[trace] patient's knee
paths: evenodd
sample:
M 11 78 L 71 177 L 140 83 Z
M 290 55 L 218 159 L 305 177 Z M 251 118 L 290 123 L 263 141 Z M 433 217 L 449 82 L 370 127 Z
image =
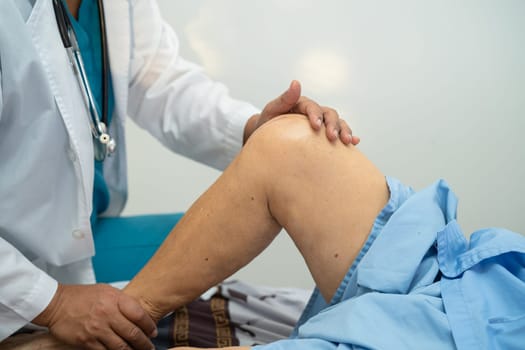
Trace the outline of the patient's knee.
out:
M 325 135 L 324 127 L 317 131 L 312 128 L 307 117 L 303 115 L 293 114 L 286 114 L 272 119 L 261 126 L 253 133 L 246 144 L 247 148 L 253 147 L 265 152 L 280 151 L 286 150 L 290 152 L 296 147 L 302 147 L 302 152 L 307 150 L 303 147 L 308 147 L 316 143 L 322 143 L 331 144 L 326 137 L 320 137 Z
M 327 139 L 324 126 L 317 131 L 312 128 L 307 117 L 295 114 L 280 116 L 267 122 L 254 132 L 246 144 L 242 153 L 244 160 L 250 162 L 250 167 L 266 174 L 262 169 L 268 169 L 273 172 L 295 176 L 311 176 L 324 179 L 328 181 L 332 178 L 334 172 L 343 172 L 348 179 L 356 176 L 354 169 L 359 169 L 358 174 L 368 179 L 376 178 L 378 183 L 384 183 L 384 176 L 358 148 L 352 145 L 345 145 L 338 140 L 332 142 Z
M 347 146 L 338 141 L 332 142 L 327 139 L 324 126 L 319 130 L 314 130 L 311 126 L 307 117 L 302 115 L 291 114 L 278 117 L 267 122 L 254 132 L 248 140 L 242 153 L 252 162 L 256 162 L 258 167 L 268 167 L 278 172 L 289 171 L 302 171 L 322 167 L 328 162 L 342 160 L 352 157 L 356 148 L 352 146 Z

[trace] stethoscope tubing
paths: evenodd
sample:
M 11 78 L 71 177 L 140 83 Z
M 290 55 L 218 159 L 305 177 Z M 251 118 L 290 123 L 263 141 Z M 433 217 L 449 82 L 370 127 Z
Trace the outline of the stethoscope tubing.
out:
M 102 121 L 108 126 L 108 121 L 107 117 L 108 113 L 108 100 L 109 102 L 108 93 L 108 85 L 109 79 L 108 74 L 109 70 L 108 63 L 107 41 L 105 15 L 104 6 L 102 0 L 98 0 L 98 6 L 100 29 L 102 52 L 102 78 L 103 83 L 102 88 L 103 102 L 102 111 L 103 117 Z
M 75 75 L 81 88 L 80 88 L 89 116 L 89 122 L 94 140 L 94 145 L 95 159 L 100 160 L 104 160 L 106 156 L 115 151 L 115 142 L 110 136 L 107 131 L 108 95 L 107 87 L 108 83 L 108 73 L 107 42 L 105 28 L 104 10 L 102 6 L 102 0 L 98 0 L 99 4 L 99 12 L 101 27 L 101 31 L 103 78 L 102 95 L 103 93 L 102 119 L 100 118 L 84 67 L 77 39 L 62 0 L 53 0 L 56 19 L 61 38 Z

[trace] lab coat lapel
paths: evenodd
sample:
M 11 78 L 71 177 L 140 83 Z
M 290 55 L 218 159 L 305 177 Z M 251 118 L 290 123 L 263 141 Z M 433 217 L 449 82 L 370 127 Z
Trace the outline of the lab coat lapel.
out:
M 75 170 L 82 181 L 84 200 L 83 204 L 87 207 L 86 212 L 90 212 L 90 203 L 86 200 L 91 197 L 94 174 L 92 136 L 88 121 L 89 119 L 78 81 L 73 73 L 67 54 L 62 42 L 56 22 L 52 2 L 44 0 L 38 0 L 35 4 L 31 15 L 27 23 L 31 32 L 35 48 L 39 55 L 48 79 L 50 89 L 54 97 L 69 136 L 70 151 L 79 162 L 74 162 Z

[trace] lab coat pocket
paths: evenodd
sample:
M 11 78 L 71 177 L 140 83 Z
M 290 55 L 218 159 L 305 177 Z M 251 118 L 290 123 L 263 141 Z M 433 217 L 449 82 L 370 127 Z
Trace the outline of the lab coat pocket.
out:
M 508 317 L 493 317 L 488 320 L 487 329 L 488 337 L 491 345 L 490 349 L 504 349 L 509 350 L 516 349 L 523 349 L 525 342 L 525 314 L 521 315 Z

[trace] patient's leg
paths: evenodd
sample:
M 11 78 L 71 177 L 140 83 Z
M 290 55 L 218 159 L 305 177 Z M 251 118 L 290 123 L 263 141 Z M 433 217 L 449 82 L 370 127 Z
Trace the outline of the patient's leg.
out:
M 249 140 L 240 154 L 211 188 L 200 197 L 174 229 L 154 256 L 127 288 L 127 292 L 139 298 L 145 307 L 158 319 L 163 315 L 194 299 L 209 287 L 221 281 L 249 262 L 270 244 L 282 227 L 286 229 L 303 256 L 314 279 L 325 299 L 330 299 L 365 241 L 375 218 L 387 201 L 389 195 L 384 175 L 354 147 L 328 141 L 322 132 L 313 132 L 303 116 L 286 116 L 265 124 Z
M 36 332 L 34 333 L 13 335 L 0 342 L 0 349 L 5 350 L 76 350 L 77 347 L 64 343 L 48 333 L 42 332 Z

